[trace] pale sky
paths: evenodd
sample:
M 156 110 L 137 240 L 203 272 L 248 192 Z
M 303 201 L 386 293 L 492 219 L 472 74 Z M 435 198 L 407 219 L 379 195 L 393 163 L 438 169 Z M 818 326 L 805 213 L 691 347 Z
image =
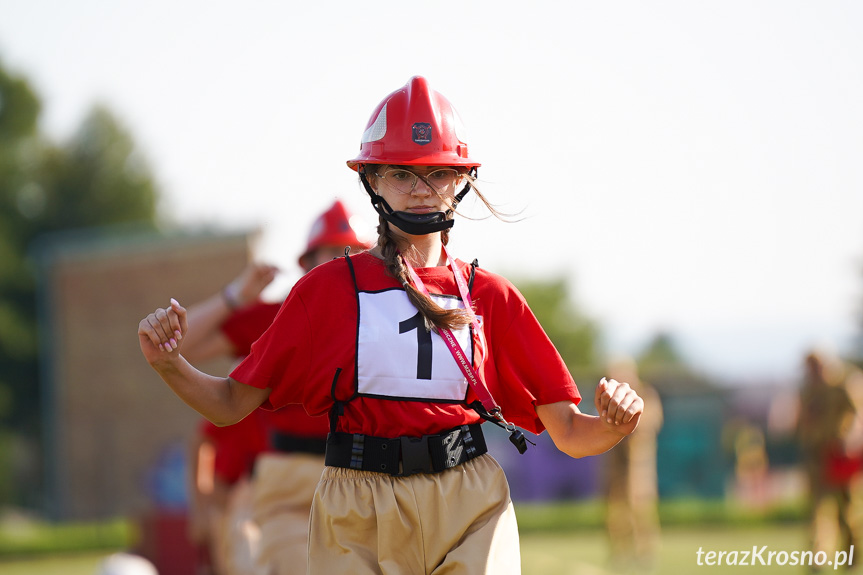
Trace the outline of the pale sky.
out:
M 524 209 L 527 219 L 516 223 L 458 220 L 453 233 L 454 254 L 510 277 L 564 275 L 570 278 L 575 302 L 604 328 L 610 353 L 633 352 L 659 329 L 671 331 L 696 367 L 725 380 L 795 377 L 805 347 L 822 343 L 846 350 L 863 309 L 863 2 L 767 1 L 471 2 L 345 2 L 224 1 L 0 0 L 0 58 L 6 68 L 26 76 L 44 102 L 43 129 L 58 139 L 68 137 L 94 103 L 105 103 L 133 134 L 164 193 L 162 209 L 180 224 L 262 229 L 258 255 L 286 271 L 275 289 L 285 291 L 300 273 L 296 261 L 313 218 L 339 196 L 371 223 L 375 214 L 345 161 L 355 155 L 368 117 L 384 96 L 421 74 L 456 106 L 466 125 L 484 193 L 508 210 Z

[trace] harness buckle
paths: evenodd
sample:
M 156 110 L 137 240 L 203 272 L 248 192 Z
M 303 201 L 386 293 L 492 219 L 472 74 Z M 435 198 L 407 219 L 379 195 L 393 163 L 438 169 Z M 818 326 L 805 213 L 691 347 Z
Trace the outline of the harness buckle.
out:
M 428 444 L 428 436 L 416 437 L 410 437 L 400 436 L 401 454 L 401 471 L 400 475 L 406 476 L 418 473 L 433 473 L 434 471 Z

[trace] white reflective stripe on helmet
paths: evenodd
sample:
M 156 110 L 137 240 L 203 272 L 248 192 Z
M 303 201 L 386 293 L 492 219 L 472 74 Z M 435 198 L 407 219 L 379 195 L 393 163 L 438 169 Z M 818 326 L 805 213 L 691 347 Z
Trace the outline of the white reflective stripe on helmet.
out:
M 367 143 L 380 140 L 385 136 L 387 128 L 386 113 L 387 109 L 387 105 L 385 104 L 375 120 L 364 132 L 361 139 L 361 143 Z

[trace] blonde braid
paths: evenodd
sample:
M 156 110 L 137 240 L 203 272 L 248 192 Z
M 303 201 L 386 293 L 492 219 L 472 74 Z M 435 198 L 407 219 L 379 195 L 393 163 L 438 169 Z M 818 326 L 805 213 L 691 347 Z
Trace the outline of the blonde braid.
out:
M 403 286 L 409 299 L 423 317 L 428 331 L 438 328 L 457 330 L 470 324 L 472 314 L 464 309 L 444 309 L 412 285 L 408 273 L 398 249 L 396 242 L 392 236 L 386 221 L 380 216 L 378 230 L 378 245 L 384 258 L 384 263 L 389 274 Z M 448 229 L 442 235 L 442 240 L 448 241 Z

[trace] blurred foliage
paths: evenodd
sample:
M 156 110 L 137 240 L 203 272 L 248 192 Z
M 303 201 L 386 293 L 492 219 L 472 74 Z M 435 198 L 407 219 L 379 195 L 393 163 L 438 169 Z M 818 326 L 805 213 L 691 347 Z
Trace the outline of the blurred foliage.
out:
M 516 279 L 514 282 L 575 377 L 583 396 L 592 396 L 595 385 L 605 373 L 606 352 L 603 348 L 602 333 L 598 324 L 579 309 L 567 280 L 561 277 L 543 280 L 533 279 Z M 681 351 L 677 342 L 671 333 L 660 330 L 644 345 L 634 358 L 641 376 L 660 391 L 685 392 L 703 392 L 715 389 L 715 385 L 711 378 L 696 371 Z M 588 412 L 591 406 L 584 405 Z
M 41 133 L 38 122 L 42 106 L 38 96 L 25 79 L 6 70 L 0 60 L 0 428 L 37 437 L 39 425 L 38 347 L 34 245 L 47 234 L 79 228 L 120 224 L 155 226 L 157 192 L 148 167 L 128 133 L 106 108 L 95 106 L 67 142 L 53 143 Z
M 716 390 L 716 384 L 711 377 L 696 370 L 691 363 L 680 350 L 679 345 L 671 333 L 664 331 L 659 331 L 646 343 L 636 357 L 639 373 L 643 379 L 655 387 L 661 394 L 696 393 L 704 393 Z
M 581 312 L 572 298 L 567 280 L 563 278 L 553 278 L 549 280 L 518 280 L 514 282 L 551 340 L 561 355 L 570 370 L 574 372 L 583 372 L 595 367 L 601 359 L 600 331 L 596 323 Z
M 675 368 L 673 367 L 685 368 L 687 364 L 670 333 L 664 332 L 659 332 L 647 343 L 642 351 L 638 355 L 637 362 L 641 369 L 653 370 L 664 368 Z

